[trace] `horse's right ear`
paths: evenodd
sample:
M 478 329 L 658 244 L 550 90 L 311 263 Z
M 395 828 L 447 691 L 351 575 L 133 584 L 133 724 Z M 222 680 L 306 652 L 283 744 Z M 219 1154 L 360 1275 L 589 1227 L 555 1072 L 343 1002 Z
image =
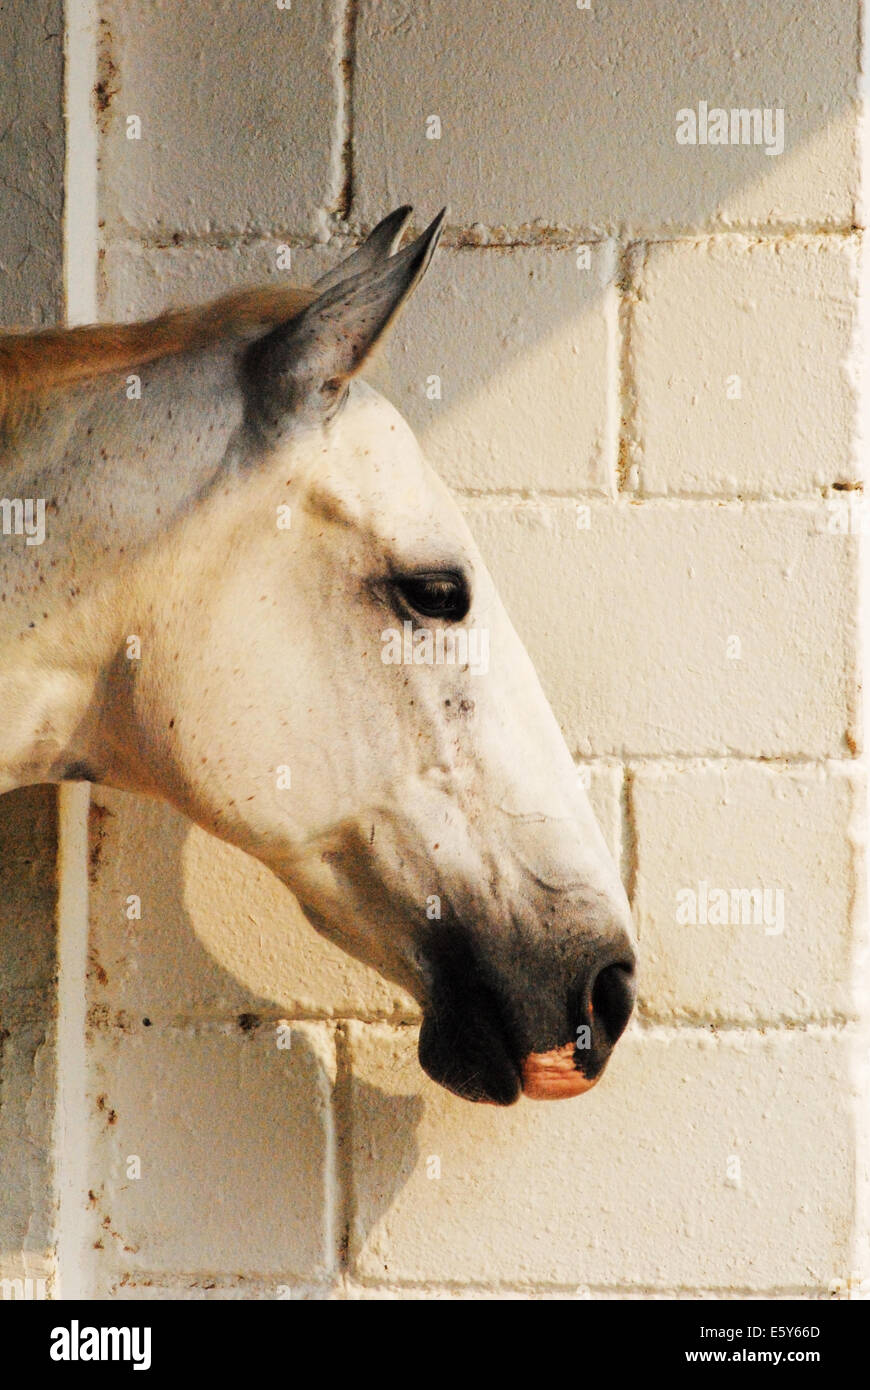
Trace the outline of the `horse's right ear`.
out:
M 299 424 L 321 424 L 335 413 L 345 397 L 348 381 L 359 369 L 423 275 L 439 239 L 446 210 L 442 210 L 418 239 L 394 255 L 384 254 L 396 237 L 395 219 L 408 217 L 404 207 L 380 224 L 371 235 L 376 240 L 374 249 L 367 243 L 340 269 L 346 272 L 294 318 L 250 345 L 244 356 L 244 368 L 250 412 L 260 430 L 273 442 Z M 357 257 L 376 262 L 355 274 L 351 263 Z

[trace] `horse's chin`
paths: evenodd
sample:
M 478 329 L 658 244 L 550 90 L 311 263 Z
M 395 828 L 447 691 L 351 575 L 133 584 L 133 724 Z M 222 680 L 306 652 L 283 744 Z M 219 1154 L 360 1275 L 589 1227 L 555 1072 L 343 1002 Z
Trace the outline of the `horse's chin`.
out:
M 478 1014 L 458 1028 L 454 1018 L 445 1026 L 443 1016 L 426 1012 L 421 1028 L 418 1049 L 419 1063 L 430 1078 L 456 1095 L 466 1100 L 504 1106 L 515 1104 L 522 1092 L 522 1077 L 520 1069 L 508 1052 L 499 1030 L 487 1019 Z

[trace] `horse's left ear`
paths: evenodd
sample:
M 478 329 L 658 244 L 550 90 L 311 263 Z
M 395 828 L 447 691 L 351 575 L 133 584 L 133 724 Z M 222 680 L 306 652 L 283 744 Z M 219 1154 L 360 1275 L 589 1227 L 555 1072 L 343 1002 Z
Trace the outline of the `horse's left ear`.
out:
M 260 429 L 274 441 L 297 423 L 320 424 L 334 414 L 345 397 L 348 381 L 359 369 L 423 275 L 439 239 L 446 210 L 442 210 L 418 239 L 391 257 L 381 249 L 374 264 L 331 285 L 302 312 L 249 346 L 244 356 L 244 367 L 250 411 Z M 371 236 L 382 233 L 377 245 L 380 249 L 396 234 L 388 217 Z M 399 209 L 393 219 L 405 214 L 405 209 Z
M 320 294 L 354 275 L 376 266 L 396 251 L 412 211 L 411 205 L 402 205 L 377 224 L 361 246 L 342 262 L 315 282 L 314 289 Z

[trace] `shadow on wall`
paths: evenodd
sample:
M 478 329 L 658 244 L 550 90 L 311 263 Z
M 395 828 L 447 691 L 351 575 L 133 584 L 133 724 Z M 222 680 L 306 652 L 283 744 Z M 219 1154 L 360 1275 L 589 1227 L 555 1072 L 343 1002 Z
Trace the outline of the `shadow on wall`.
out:
M 353 1081 L 353 1102 L 355 1113 L 365 1117 L 365 1137 L 353 1133 L 353 1164 L 369 1168 L 377 1175 L 377 1180 L 366 1182 L 365 1202 L 352 1202 L 352 1230 L 349 1235 L 351 1254 L 354 1260 L 377 1232 L 382 1218 L 393 1206 L 398 1195 L 410 1181 L 420 1162 L 420 1149 L 417 1132 L 426 1104 L 420 1094 L 389 1094 L 359 1077 Z
M 147 1016 L 155 1023 L 186 1023 L 208 1018 L 246 1015 L 269 1018 L 331 1019 L 350 1016 L 404 1023 L 418 1018 L 416 1005 L 405 993 L 313 931 L 292 894 L 264 865 L 210 835 L 161 803 L 105 788 L 93 788 L 90 817 L 91 943 L 95 967 L 92 1004 L 112 1008 L 129 1020 Z
M 417 1095 L 388 1095 L 365 1083 L 354 1083 L 353 1106 L 365 1105 L 367 1135 L 377 1134 L 378 1154 L 350 1153 L 350 1068 L 345 1039 L 331 1019 L 349 1015 L 412 1021 L 414 1004 L 312 931 L 288 890 L 267 870 L 156 802 L 94 787 L 90 819 L 91 928 L 88 991 L 90 1097 L 94 1118 L 92 1210 L 95 1249 L 106 1252 L 109 1283 L 122 1267 L 126 1280 L 139 1284 L 151 1270 L 321 1280 L 337 1273 L 338 1252 L 348 1247 L 353 1165 L 370 1159 L 390 1180 L 355 1219 L 355 1240 L 379 1220 L 418 1163 L 415 1130 L 423 1109 Z M 245 1242 L 238 1241 L 232 1204 L 240 1189 L 245 1192 Z M 149 1182 L 131 1182 L 118 1156 L 137 1156 Z

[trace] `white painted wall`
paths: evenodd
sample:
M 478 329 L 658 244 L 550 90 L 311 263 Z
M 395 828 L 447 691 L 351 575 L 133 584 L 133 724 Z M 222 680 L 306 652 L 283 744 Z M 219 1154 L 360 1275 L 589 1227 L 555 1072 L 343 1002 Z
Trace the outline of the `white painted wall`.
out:
M 278 247 L 292 247 L 292 279 L 310 281 L 398 202 L 414 202 L 420 226 L 448 201 L 450 230 L 373 377 L 408 416 L 466 511 L 577 758 L 633 899 L 641 940 L 641 1009 L 599 1088 L 578 1102 L 495 1111 L 457 1101 L 425 1080 L 415 1060 L 413 1003 L 319 940 L 270 874 L 160 807 L 95 789 L 91 814 L 85 1261 L 75 1277 L 94 1295 L 183 1297 L 581 1295 L 633 1293 L 842 1295 L 862 1279 L 866 1005 L 857 987 L 864 932 L 863 794 L 857 615 L 862 504 L 855 350 L 861 211 L 857 140 L 858 0 L 741 2 L 722 10 L 694 0 L 657 0 L 628 18 L 624 4 L 360 0 L 244 4 L 105 0 L 99 33 L 100 304 L 103 317 L 136 317 L 243 282 L 279 277 Z M 678 145 L 676 111 L 700 103 L 783 108 L 785 149 Z M 783 930 L 677 922 L 678 893 L 708 888 L 782 890 Z M 426 399 L 426 378 L 438 374 L 443 398 Z M 281 1021 L 292 1023 L 290 1050 L 277 1047 Z M 142 899 L 141 921 L 125 916 L 131 894 Z

